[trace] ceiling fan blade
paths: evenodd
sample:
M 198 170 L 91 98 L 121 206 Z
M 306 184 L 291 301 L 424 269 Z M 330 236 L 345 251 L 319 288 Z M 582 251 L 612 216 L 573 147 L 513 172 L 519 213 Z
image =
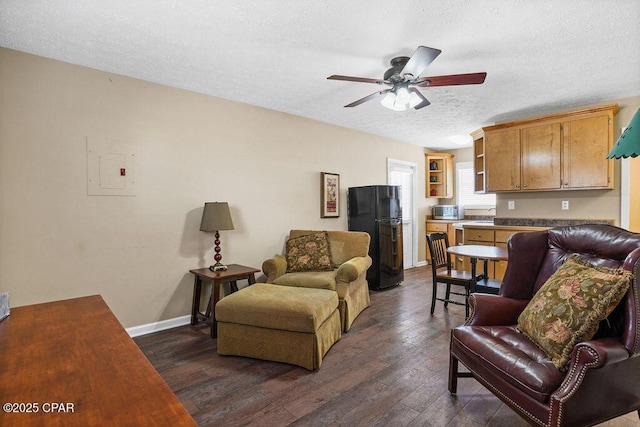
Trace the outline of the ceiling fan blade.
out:
M 413 87 L 409 89 L 414 93 L 418 95 L 422 100 L 422 102 L 414 107 L 415 110 L 417 110 L 427 106 L 431 104 L 430 103 L 424 96 L 420 91 Z
M 382 85 L 383 84 L 388 83 L 383 80 L 368 78 L 355 77 L 338 75 L 332 75 L 328 77 L 327 78 L 327 79 L 332 80 L 338 80 L 356 82 L 373 83 Z
M 344 106 L 345 107 L 354 107 L 377 97 L 381 95 L 383 95 L 391 91 L 391 89 L 388 89 L 377 92 L 374 92 L 374 93 L 358 100 Z
M 416 83 L 417 86 L 422 87 L 445 86 L 454 85 L 463 85 L 482 84 L 485 80 L 487 73 L 485 72 L 478 72 L 480 73 L 475 73 L 451 75 L 428 77 L 421 78 Z
M 401 74 L 410 74 L 417 78 L 426 68 L 430 64 L 434 61 L 437 56 L 441 53 L 441 50 L 423 46 L 419 46 L 401 71 Z

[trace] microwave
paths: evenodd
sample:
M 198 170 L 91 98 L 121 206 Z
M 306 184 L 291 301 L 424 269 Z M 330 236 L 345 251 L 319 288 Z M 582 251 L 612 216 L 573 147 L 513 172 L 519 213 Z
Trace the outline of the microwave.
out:
M 442 220 L 456 220 L 464 218 L 464 209 L 457 205 L 436 205 L 432 207 L 432 218 Z

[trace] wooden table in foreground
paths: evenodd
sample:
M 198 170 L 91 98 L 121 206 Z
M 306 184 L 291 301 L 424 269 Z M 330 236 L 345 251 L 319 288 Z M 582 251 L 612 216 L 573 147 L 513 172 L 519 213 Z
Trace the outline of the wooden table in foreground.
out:
M 0 402 L 3 406 L 0 416 L 0 425 L 5 426 L 144 426 L 196 426 L 195 422 L 115 317 L 101 297 L 96 295 L 87 297 L 14 308 L 8 318 L 0 322 Z
M 211 331 L 211 338 L 217 338 L 217 322 L 215 318 L 215 305 L 220 299 L 220 286 L 225 283 L 230 283 L 230 292 L 234 292 L 238 290 L 236 281 L 241 280 L 247 280 L 249 285 L 255 284 L 255 273 L 259 273 L 262 270 L 237 264 L 229 264 L 227 270 L 213 271 L 208 268 L 190 270 L 190 273 L 194 274 L 194 287 L 192 305 L 191 325 L 197 324 L 199 320 L 210 320 L 212 324 Z M 211 281 L 213 285 L 212 293 L 205 314 L 201 313 L 199 308 L 203 281 Z
M 476 277 L 476 266 L 478 259 L 484 260 L 484 270 L 486 273 L 488 260 L 508 260 L 508 250 L 505 248 L 496 246 L 474 245 L 458 245 L 447 248 L 447 252 L 460 256 L 466 256 L 470 258 L 471 268 L 471 273 L 472 277 Z M 485 275 L 475 284 L 477 289 L 472 289 L 472 293 L 477 290 L 483 291 L 482 287 L 489 288 L 499 289 L 501 283 L 499 280 L 491 279 Z

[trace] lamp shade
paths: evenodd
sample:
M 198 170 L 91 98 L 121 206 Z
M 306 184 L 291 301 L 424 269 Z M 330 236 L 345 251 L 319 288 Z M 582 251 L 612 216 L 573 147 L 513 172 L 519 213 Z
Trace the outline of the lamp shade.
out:
M 631 121 L 616 143 L 607 157 L 608 159 L 615 158 L 619 159 L 620 158 L 635 157 L 640 155 L 640 109 L 637 110 Z
M 206 202 L 204 208 L 200 227 L 200 231 L 205 231 L 209 232 L 223 230 L 233 230 L 234 228 L 228 204 L 227 202 Z

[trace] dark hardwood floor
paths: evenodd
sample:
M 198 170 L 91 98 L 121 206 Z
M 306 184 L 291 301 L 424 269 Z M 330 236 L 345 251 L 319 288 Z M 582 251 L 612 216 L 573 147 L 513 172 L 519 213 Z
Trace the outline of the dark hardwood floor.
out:
M 447 388 L 449 330 L 464 321 L 464 307 L 451 305 L 446 310 L 439 301 L 434 316 L 429 315 L 431 291 L 430 271 L 426 266 L 405 271 L 405 281 L 399 287 L 379 292 L 371 292 L 372 305 L 357 318 L 351 330 L 329 350 L 319 370 L 312 372 L 300 367 L 285 364 L 239 357 L 219 356 L 216 352 L 216 341 L 209 338 L 209 327 L 205 325 L 185 326 L 137 338 L 135 341 L 200 426 L 228 426 L 245 425 L 280 426 L 284 425 L 319 426 L 526 426 L 525 422 L 498 399 L 473 379 L 459 379 L 457 396 L 450 395 Z M 632 413 L 605 423 L 609 426 L 639 426 L 638 415 Z

